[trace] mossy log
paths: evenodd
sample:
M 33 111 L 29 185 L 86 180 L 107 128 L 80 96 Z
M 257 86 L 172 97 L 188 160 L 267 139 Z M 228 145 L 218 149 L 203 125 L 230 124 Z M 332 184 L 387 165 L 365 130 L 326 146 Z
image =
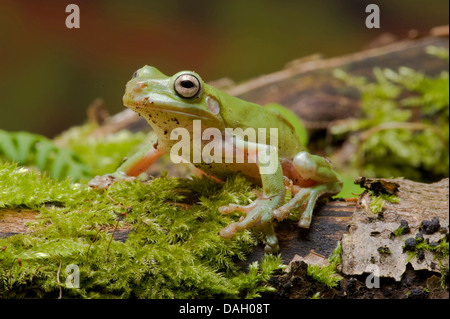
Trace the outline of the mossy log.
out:
M 364 193 L 358 200 L 345 200 L 341 199 L 318 203 L 314 212 L 312 223 L 309 229 L 298 228 L 296 221 L 286 220 L 277 224 L 276 231 L 280 241 L 281 253 L 285 262 L 289 262 L 295 255 L 307 256 L 312 250 L 316 253 L 328 257 L 336 247 L 338 241 L 343 240 L 343 272 L 350 274 L 361 274 L 371 259 L 369 255 L 374 253 L 369 248 L 385 246 L 385 241 L 390 241 L 389 245 L 395 245 L 389 250 L 402 252 L 402 247 L 407 236 L 412 236 L 420 230 L 422 220 L 430 220 L 434 217 L 439 218 L 442 230 L 433 235 L 433 241 L 437 241 L 448 234 L 449 214 L 448 204 L 449 200 L 449 180 L 445 179 L 437 183 L 429 184 L 419 183 L 403 179 L 388 180 L 376 179 L 382 181 L 390 181 L 398 185 L 398 191 L 399 203 L 386 203 L 382 213 L 376 214 L 370 211 L 370 194 Z M 27 232 L 27 224 L 35 219 L 37 213 L 30 210 L 2 210 L 0 214 L 0 237 L 6 237 Z M 400 225 L 402 219 L 409 223 L 410 233 L 398 237 L 394 240 L 391 235 Z M 114 240 L 125 241 L 128 233 L 132 230 L 131 226 L 125 224 L 114 233 Z M 263 244 L 254 249 L 244 264 L 261 259 L 264 254 Z M 356 246 L 363 247 L 365 252 L 355 253 Z M 365 258 L 363 263 L 358 259 Z M 425 269 L 419 265 L 417 269 Z M 363 183 L 363 187 L 370 187 Z
M 277 291 L 268 298 L 308 298 L 318 292 L 322 298 L 448 298 L 448 281 L 442 279 L 448 269 L 449 179 L 445 179 L 437 183 L 427 184 L 401 179 L 390 180 L 378 179 L 360 179 L 361 185 L 370 191 L 365 192 L 356 200 L 337 199 L 317 204 L 310 229 L 300 229 L 293 220 L 286 220 L 277 224 L 276 230 L 280 243 L 282 260 L 292 271 L 276 274 L 270 281 Z M 306 269 L 302 263 L 311 261 L 311 257 L 324 263 L 337 246 L 341 241 L 341 261 L 338 267 L 339 274 L 342 278 L 337 287 L 331 288 L 315 281 L 297 269 Z M 0 209 L 0 237 L 7 237 L 17 234 L 26 234 L 29 230 L 27 224 L 37 220 L 39 214 L 31 210 L 21 209 Z M 376 192 L 381 193 L 387 189 L 394 191 L 399 198 L 398 203 L 386 202 L 379 213 L 374 213 L 370 207 Z M 119 228 L 106 229 L 115 241 L 126 241 L 133 228 L 124 222 Z M 382 280 L 381 289 L 368 289 L 365 283 L 373 265 L 377 265 Z M 244 271 L 253 261 L 260 261 L 264 254 L 263 243 L 253 249 L 245 261 L 237 262 Z M 426 245 L 422 256 L 418 245 L 412 249 L 406 248 L 406 241 L 411 238 L 417 238 L 421 231 Z M 439 226 L 428 230 L 425 222 L 438 220 Z M 407 231 L 398 232 L 399 228 L 408 224 Z

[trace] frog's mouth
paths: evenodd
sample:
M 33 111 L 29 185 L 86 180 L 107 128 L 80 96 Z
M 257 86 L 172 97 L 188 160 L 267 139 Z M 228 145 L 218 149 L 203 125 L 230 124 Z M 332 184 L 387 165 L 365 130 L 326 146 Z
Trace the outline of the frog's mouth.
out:
M 124 103 L 125 106 L 129 108 L 142 115 L 150 113 L 156 111 L 173 114 L 178 114 L 185 117 L 191 117 L 196 119 L 211 120 L 215 120 L 214 116 L 210 113 L 200 108 L 196 107 L 186 107 L 186 105 L 176 105 L 179 103 L 162 104 L 153 102 L 148 99 L 144 99 L 144 101 L 136 103 L 137 102 L 129 103 Z

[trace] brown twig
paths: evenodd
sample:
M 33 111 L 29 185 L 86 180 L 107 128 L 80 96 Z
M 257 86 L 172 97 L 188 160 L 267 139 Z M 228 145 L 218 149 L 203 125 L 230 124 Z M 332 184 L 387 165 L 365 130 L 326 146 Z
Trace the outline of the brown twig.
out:
M 106 196 L 114 203 L 114 204 L 122 206 L 122 204 L 121 203 L 116 201 L 109 195 Z
M 428 129 L 434 131 L 440 138 L 444 138 L 443 137 L 442 133 L 437 129 L 431 125 L 423 123 L 411 122 L 386 122 L 388 123 L 383 123 L 373 127 L 361 133 L 359 137 L 360 143 L 363 142 L 376 133 L 383 130 L 389 130 L 398 129 L 415 131 L 416 130 L 424 130 Z
M 110 245 L 112 241 L 114 236 L 117 229 L 122 216 L 126 216 L 128 214 L 124 213 L 122 213 L 120 214 L 115 227 L 113 232 L 111 236 L 111 238 L 108 244 L 107 250 L 107 254 L 109 254 L 109 251 Z
M 86 261 L 88 264 L 88 257 L 90 249 L 93 243 L 96 239 L 99 233 L 102 229 L 100 228 L 97 232 L 90 244 L 88 248 L 88 250 L 86 254 Z
M 119 224 L 120 221 L 122 216 L 126 217 L 128 215 L 124 212 L 122 212 L 119 216 L 119 217 L 113 232 L 111 236 L 111 238 L 108 244 L 107 250 L 107 254 L 109 254 L 109 251 L 110 245 L 112 241 Z M 108 198 L 116 205 L 117 205 L 121 207 L 125 207 L 128 212 L 131 212 L 132 210 L 132 206 L 126 206 L 119 202 L 118 202 L 111 197 L 112 196 L 107 195 Z

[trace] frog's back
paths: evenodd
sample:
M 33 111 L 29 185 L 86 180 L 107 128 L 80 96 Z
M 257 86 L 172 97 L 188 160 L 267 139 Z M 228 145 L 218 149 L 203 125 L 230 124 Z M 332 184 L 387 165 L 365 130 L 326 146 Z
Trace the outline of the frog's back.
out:
M 220 97 L 222 106 L 224 107 L 221 113 L 227 127 L 235 128 L 239 127 L 243 129 L 252 128 L 257 131 L 262 128 L 266 129 L 266 141 L 270 144 L 270 129 L 275 127 L 278 131 L 278 148 L 279 156 L 289 158 L 294 156 L 303 149 L 298 135 L 293 124 L 277 110 L 270 107 L 264 107 L 257 104 L 241 100 L 235 97 L 225 94 Z M 233 105 L 233 107 L 227 107 L 227 105 Z
M 274 121 L 269 121 L 269 126 L 276 125 L 272 127 L 277 127 L 279 132 L 279 138 L 278 142 L 279 146 L 279 152 L 281 157 L 292 157 L 304 149 L 299 136 L 295 128 L 295 123 L 293 123 L 287 118 L 282 114 L 275 109 L 265 106 L 261 108 L 263 108 L 268 115 Z

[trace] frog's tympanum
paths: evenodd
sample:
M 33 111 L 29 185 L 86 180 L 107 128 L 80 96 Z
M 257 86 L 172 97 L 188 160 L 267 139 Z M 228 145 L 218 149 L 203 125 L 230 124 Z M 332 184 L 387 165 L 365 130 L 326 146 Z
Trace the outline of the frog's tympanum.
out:
M 187 152 L 189 161 L 204 174 L 223 181 L 232 174 L 240 173 L 262 188 L 262 194 L 250 204 L 245 206 L 233 204 L 219 208 L 220 213 L 224 214 L 236 211 L 244 213 L 240 220 L 225 227 L 219 234 L 224 238 L 231 238 L 236 232 L 256 225 L 260 226 L 266 237 L 265 252 L 278 252 L 279 246 L 273 223 L 274 218 L 280 221 L 286 218 L 291 210 L 298 208 L 301 212 L 299 227 L 309 228 L 314 207 L 317 199 L 324 194 L 330 196 L 338 193 L 342 187 L 342 180 L 331 167 L 328 160 L 320 156 L 310 154 L 302 147 L 292 119 L 287 119 L 274 108 L 265 107 L 236 98 L 208 85 L 195 72 L 183 71 L 168 77 L 152 66 L 145 66 L 134 73 L 132 79 L 128 82 L 123 100 L 125 106 L 143 116 L 152 127 L 158 139 L 148 143 L 147 147 L 126 160 L 113 174 L 98 176 L 89 183 L 92 187 L 106 188 L 115 180 L 129 179 L 142 173 L 161 156 L 171 152 L 172 147 L 179 142 L 176 137 L 182 132 L 190 132 L 191 150 L 209 145 L 209 149 L 221 149 L 221 156 L 213 161 L 209 158 L 196 156 L 194 152 Z M 252 129 L 256 137 L 260 131 L 266 134 L 265 138 L 254 141 L 249 138 Z M 268 170 L 267 157 L 260 154 L 272 154 L 272 170 Z M 292 192 L 291 199 L 285 204 L 286 187 Z M 270 132 L 277 133 L 277 142 L 272 144 Z M 201 141 L 194 126 L 201 123 Z M 205 133 L 212 130 L 224 134 L 220 136 Z M 237 159 L 236 154 L 243 154 L 244 161 Z M 217 143 L 218 148 L 211 148 L 211 143 Z

